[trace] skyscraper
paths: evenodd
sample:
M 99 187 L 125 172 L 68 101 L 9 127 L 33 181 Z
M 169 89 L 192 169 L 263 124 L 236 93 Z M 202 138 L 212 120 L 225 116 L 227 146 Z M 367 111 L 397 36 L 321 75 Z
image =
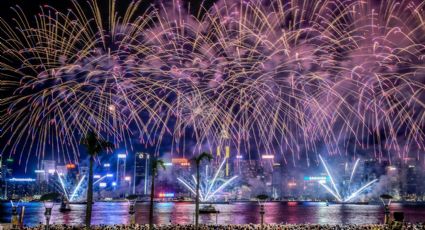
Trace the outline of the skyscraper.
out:
M 42 181 L 49 182 L 49 179 L 54 177 L 51 177 L 55 174 L 56 168 L 56 162 L 53 160 L 42 160 L 41 165 L 42 163 L 42 170 L 44 170 L 44 174 L 41 174 L 42 178 L 39 179 Z
M 127 155 L 125 154 L 118 154 L 117 157 L 117 169 L 116 176 L 117 184 L 120 185 L 125 183 L 126 171 L 126 159 Z
M 282 194 L 282 189 L 283 185 L 282 181 L 282 168 L 283 168 L 280 163 L 275 163 L 273 164 L 272 179 L 272 189 L 271 194 L 273 199 L 276 199 L 281 198 Z
M 4 178 L 2 177 L 4 176 L 3 171 L 3 167 L 1 166 L 3 166 L 2 162 L 2 158 L 3 156 L 4 155 L 0 154 L 0 184 L 2 182 Z
M 148 153 L 144 153 L 138 152 L 140 153 L 136 153 L 135 159 L 133 187 L 133 192 L 134 194 L 138 194 L 143 193 L 141 194 L 146 195 L 148 190 L 149 167 L 149 159 L 150 157 Z
M 6 171 L 4 166 L 2 162 L 3 162 L 3 156 L 4 155 L 0 154 L 0 191 L 4 191 L 4 190 L 6 186 L 6 174 L 5 170 Z M 1 198 L 3 196 L 1 195 L 0 195 Z
M 66 177 L 67 175 L 68 170 L 66 166 L 67 165 L 60 165 L 62 166 L 57 166 L 56 168 L 56 172 L 63 177 Z

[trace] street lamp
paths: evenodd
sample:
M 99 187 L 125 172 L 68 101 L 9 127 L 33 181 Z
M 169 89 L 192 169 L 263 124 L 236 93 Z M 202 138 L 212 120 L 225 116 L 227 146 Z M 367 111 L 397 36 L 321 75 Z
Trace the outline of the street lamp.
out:
M 257 198 L 259 202 L 260 206 L 261 225 L 261 228 L 259 229 L 263 230 L 264 228 L 264 216 L 265 212 L 264 203 L 268 198 L 268 196 L 264 194 L 260 194 L 262 195 L 258 195 Z
M 50 226 L 50 219 L 51 217 L 52 209 L 54 206 L 54 200 L 58 199 L 58 198 L 60 195 L 56 193 L 47 193 L 49 194 L 44 194 L 39 200 L 43 202 L 45 209 L 45 213 L 44 213 L 46 220 L 46 225 L 45 229 L 48 230 L 49 230 Z
M 12 229 L 19 229 L 19 224 L 18 209 L 17 211 L 19 203 L 18 204 L 14 204 L 12 200 L 11 202 L 12 214 L 11 223 L 12 225 Z
M 44 213 L 46 220 L 46 228 L 44 229 L 49 230 L 50 227 L 49 224 L 51 216 L 51 212 L 54 205 L 54 202 L 52 201 L 44 201 L 45 213 Z
M 387 194 L 383 194 L 380 196 L 382 203 L 383 201 L 384 209 L 384 224 L 390 224 L 390 213 L 389 206 L 393 197 L 391 195 Z
M 130 223 L 130 225 L 135 225 L 136 222 L 135 217 L 135 206 L 137 199 L 138 196 L 136 195 L 129 195 L 127 198 L 127 200 L 129 204 Z

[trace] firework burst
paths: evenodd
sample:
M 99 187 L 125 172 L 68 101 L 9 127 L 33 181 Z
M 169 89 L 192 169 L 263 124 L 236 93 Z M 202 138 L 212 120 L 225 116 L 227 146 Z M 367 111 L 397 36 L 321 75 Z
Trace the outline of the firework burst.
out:
M 4 54 L 1 59 L 2 89 L 9 95 L 2 99 L 2 114 L 3 138 L 10 139 L 7 146 L 14 153 L 19 149 L 34 149 L 39 155 L 45 153 L 47 146 L 69 158 L 69 152 L 76 154 L 78 136 L 92 129 L 109 136 L 119 143 L 134 135 L 141 142 L 159 147 L 164 139 L 171 138 L 173 151 L 186 152 L 185 143 L 189 140 L 196 142 L 197 147 L 231 145 L 240 153 L 266 152 L 296 159 L 316 148 L 318 143 L 325 143 L 331 154 L 354 152 L 358 149 L 370 150 L 377 157 L 405 157 L 410 153 L 423 151 L 425 111 L 424 79 L 425 35 L 424 3 L 417 1 L 391 0 L 378 4 L 374 1 L 275 1 L 271 0 L 243 1 L 221 0 L 209 7 L 201 5 L 195 12 L 180 1 L 153 6 L 136 18 L 140 2 L 131 3 L 122 17 L 117 16 L 115 1 L 110 1 L 108 19 L 103 19 L 96 1 L 89 1 L 90 13 L 84 13 L 83 7 L 73 0 L 74 8 L 66 12 L 59 12 L 47 6 L 42 8 L 33 26 L 19 8 L 15 8 L 18 16 L 13 26 L 2 20 L 3 32 L 1 50 Z

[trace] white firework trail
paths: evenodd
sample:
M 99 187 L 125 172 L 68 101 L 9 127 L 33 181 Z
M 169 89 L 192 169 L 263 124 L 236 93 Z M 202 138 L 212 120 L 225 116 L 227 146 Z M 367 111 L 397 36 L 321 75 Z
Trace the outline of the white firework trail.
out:
M 376 182 L 379 180 L 375 179 L 367 183 L 363 186 L 352 193 L 347 197 L 341 197 L 338 190 L 331 173 L 330 172 L 325 162 L 321 156 L 319 154 L 319 157 L 330 179 L 333 189 L 329 188 L 325 183 L 327 182 L 319 182 L 319 184 L 327 190 L 335 199 L 339 202 L 344 202 L 342 203 L 348 202 L 355 198 L 364 191 Z M 353 169 L 351 173 L 349 183 L 348 185 L 350 188 L 352 180 L 355 174 L 360 159 L 357 159 L 353 167 Z
M 204 202 L 212 200 L 212 199 L 216 194 L 220 192 L 232 182 L 237 179 L 238 176 L 234 176 L 228 180 L 224 181 L 225 182 L 216 188 L 214 186 L 226 160 L 225 158 L 222 163 L 220 165 L 212 180 L 210 181 L 206 175 L 205 179 L 206 183 L 203 187 L 201 181 L 200 187 L 200 191 L 199 195 L 200 200 Z M 193 184 L 188 181 L 187 181 L 182 178 L 177 178 L 178 181 L 182 184 L 191 192 L 195 195 L 196 195 L 196 186 L 198 182 L 197 181 L 194 175 L 192 175 Z

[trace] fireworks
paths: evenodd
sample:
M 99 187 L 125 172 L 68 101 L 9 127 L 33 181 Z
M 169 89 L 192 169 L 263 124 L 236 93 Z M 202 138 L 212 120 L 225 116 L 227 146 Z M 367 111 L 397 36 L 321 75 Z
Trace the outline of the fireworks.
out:
M 230 185 L 230 183 L 237 179 L 238 176 L 234 176 L 231 178 L 227 180 L 221 179 L 217 177 L 222 173 L 222 169 L 227 159 L 224 159 L 220 165 L 211 181 L 211 179 L 207 177 L 208 175 L 208 169 L 206 169 L 205 177 L 203 181 L 200 182 L 200 190 L 199 197 L 200 201 L 206 202 L 209 201 L 213 201 L 214 199 L 217 195 L 217 193 L 219 193 L 225 188 Z M 191 192 L 195 195 L 196 195 L 196 186 L 198 182 L 196 180 L 195 176 L 192 176 L 193 182 L 193 183 L 189 182 L 182 178 L 177 178 L 178 181 L 182 184 Z M 220 180 L 222 183 L 220 184 L 216 183 Z
M 367 149 L 377 157 L 405 157 L 424 150 L 425 93 L 425 32 L 424 3 L 419 1 L 391 0 L 378 4 L 374 1 L 334 1 L 221 0 L 209 7 L 203 6 L 194 14 L 179 1 L 153 6 L 140 14 L 140 2 L 131 3 L 121 18 L 115 8 L 115 1 L 110 1 L 108 18 L 104 18 L 96 1 L 90 0 L 90 13 L 81 10 L 85 7 L 73 0 L 74 6 L 68 11 L 61 12 L 44 5 L 34 23 L 29 23 L 26 15 L 19 7 L 15 8 L 18 16 L 13 25 L 2 18 L 1 25 L 4 34 L 1 38 L 0 50 L 3 54 L 0 60 L 2 91 L 6 92 L 0 104 L 1 110 L 2 138 L 11 154 L 35 151 L 40 157 L 49 151 L 66 158 L 78 157 L 77 145 L 81 135 L 92 129 L 113 139 L 117 143 L 125 143 L 131 137 L 147 145 L 156 145 L 158 151 L 164 139 L 171 139 L 173 152 L 186 152 L 188 143 L 195 143 L 196 147 L 231 145 L 241 154 L 260 152 L 282 154 L 285 160 L 290 156 L 294 160 L 315 149 L 318 142 L 326 144 L 330 154 Z
M 74 189 L 71 196 L 70 195 L 69 201 L 74 201 L 75 196 L 78 194 L 80 194 L 79 191 L 84 180 L 86 175 L 82 175 L 84 176 L 81 178 L 77 184 L 77 185 Z
M 68 183 L 67 185 L 65 178 L 63 178 L 63 175 L 62 175 L 56 171 L 62 191 L 60 192 L 62 193 L 64 198 L 68 201 L 75 201 L 76 196 L 78 199 L 79 194 L 81 194 L 80 187 L 81 189 L 82 183 L 83 183 L 86 176 L 84 175 L 83 175 L 74 188 L 70 197 L 67 188 Z M 96 184 L 106 177 L 107 176 L 104 176 L 96 181 L 94 184 Z
M 353 177 L 354 176 L 360 159 L 358 159 L 355 163 L 351 172 L 350 179 L 349 179 L 347 187 L 345 193 L 350 193 L 346 196 L 341 196 L 341 195 L 336 184 L 335 185 L 334 179 L 327 166 L 327 165 L 321 156 L 319 155 L 320 160 L 325 169 L 328 176 L 332 185 L 333 189 L 329 188 L 326 184 L 325 185 L 326 181 L 320 181 L 319 184 L 327 190 L 334 198 L 340 202 L 348 202 L 352 200 L 367 189 L 371 187 L 371 185 L 372 185 L 378 181 L 378 179 L 373 179 L 375 180 L 370 181 L 358 189 L 353 192 L 349 191 L 351 186 L 351 184 Z

